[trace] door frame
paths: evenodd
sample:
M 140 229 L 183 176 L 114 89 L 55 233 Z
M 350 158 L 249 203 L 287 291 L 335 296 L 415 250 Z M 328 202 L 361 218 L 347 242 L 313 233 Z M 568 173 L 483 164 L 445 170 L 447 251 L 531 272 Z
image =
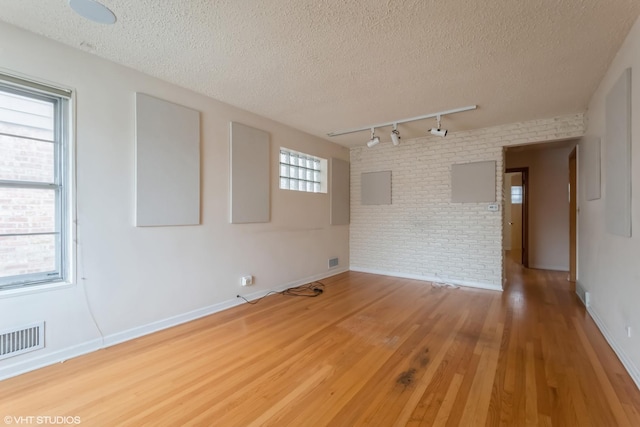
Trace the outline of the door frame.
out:
M 577 145 L 571 152 L 568 158 L 569 180 L 569 262 L 569 275 L 568 280 L 574 283 L 577 279 L 577 228 L 578 214 L 577 185 L 578 185 L 577 178 L 578 159 L 577 158 Z
M 522 175 L 523 196 L 522 219 L 522 263 L 523 267 L 528 268 L 529 266 L 529 257 L 528 240 L 529 228 L 528 224 L 529 210 L 529 167 L 519 167 L 517 168 L 506 168 L 504 173 L 521 173 Z

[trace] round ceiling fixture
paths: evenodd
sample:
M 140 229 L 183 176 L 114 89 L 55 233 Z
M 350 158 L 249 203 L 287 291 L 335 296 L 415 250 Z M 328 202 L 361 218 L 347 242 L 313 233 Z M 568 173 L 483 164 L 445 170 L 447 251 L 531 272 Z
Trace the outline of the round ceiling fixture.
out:
M 69 4 L 74 11 L 83 17 L 92 21 L 103 24 L 114 24 L 117 18 L 111 10 L 99 2 L 92 0 L 69 0 Z

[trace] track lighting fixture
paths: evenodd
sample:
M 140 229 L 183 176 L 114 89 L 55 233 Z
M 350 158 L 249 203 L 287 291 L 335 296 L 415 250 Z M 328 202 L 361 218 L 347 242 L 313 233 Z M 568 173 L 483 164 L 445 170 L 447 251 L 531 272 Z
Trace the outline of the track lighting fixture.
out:
M 394 123 L 393 127 L 393 131 L 391 133 L 391 139 L 394 146 L 395 146 L 399 145 L 401 137 L 399 132 L 397 129 L 397 123 Z
M 443 137 L 447 136 L 448 130 L 444 129 L 441 129 L 441 116 L 477 109 L 476 105 L 443 111 L 431 114 L 383 123 L 372 125 L 366 127 L 350 129 L 336 132 L 331 132 L 326 135 L 332 137 L 359 132 L 371 129 L 371 139 L 366 143 L 370 148 L 380 143 L 380 138 L 375 136 L 374 129 L 393 126 L 393 130 L 391 133 L 391 140 L 394 145 L 399 145 L 401 139 L 399 131 L 397 129 L 398 124 L 421 120 L 431 118 L 437 118 L 437 128 L 428 129 L 432 135 Z
M 443 137 L 447 136 L 448 130 L 444 129 L 441 129 L 441 116 L 437 114 L 437 128 L 432 128 L 428 131 L 433 135 Z
M 376 145 L 380 142 L 380 138 L 376 136 L 375 135 L 375 129 L 373 128 L 371 128 L 371 139 L 367 142 L 367 146 L 370 148 Z

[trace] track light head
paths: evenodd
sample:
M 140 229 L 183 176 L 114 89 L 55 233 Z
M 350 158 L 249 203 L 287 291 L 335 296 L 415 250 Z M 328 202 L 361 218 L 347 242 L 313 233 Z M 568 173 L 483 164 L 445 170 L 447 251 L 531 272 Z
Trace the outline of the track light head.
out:
M 445 129 L 441 129 L 441 116 L 437 114 L 437 128 L 433 128 L 429 130 L 430 133 L 435 136 L 445 137 L 449 131 Z
M 433 128 L 429 130 L 432 135 L 437 136 L 444 137 L 447 135 L 448 131 L 449 130 L 437 128 Z
M 395 146 L 399 145 L 401 137 L 400 136 L 399 132 L 397 130 L 393 130 L 391 134 L 391 139 L 394 146 Z
M 380 138 L 376 136 L 375 135 L 375 129 L 373 128 L 371 128 L 371 139 L 367 142 L 367 146 L 370 148 L 380 143 Z
M 395 146 L 399 145 L 401 138 L 399 131 L 397 129 L 397 124 L 394 124 L 393 129 L 390 136 L 393 144 Z

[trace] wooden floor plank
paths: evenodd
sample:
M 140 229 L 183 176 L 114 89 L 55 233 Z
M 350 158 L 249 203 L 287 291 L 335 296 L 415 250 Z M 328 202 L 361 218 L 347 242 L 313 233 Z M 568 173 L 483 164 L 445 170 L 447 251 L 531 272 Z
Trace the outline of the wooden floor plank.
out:
M 247 304 L 160 332 L 0 382 L 0 416 L 60 415 L 80 417 L 83 425 L 153 426 L 194 425 L 244 426 L 293 425 L 326 426 L 393 425 L 504 426 L 640 425 L 640 393 L 568 284 L 565 273 L 525 269 L 508 260 L 508 280 L 504 293 L 464 288 L 435 286 L 427 282 L 361 273 L 347 272 L 325 280 L 325 292 L 315 299 L 271 295 L 255 305 Z

